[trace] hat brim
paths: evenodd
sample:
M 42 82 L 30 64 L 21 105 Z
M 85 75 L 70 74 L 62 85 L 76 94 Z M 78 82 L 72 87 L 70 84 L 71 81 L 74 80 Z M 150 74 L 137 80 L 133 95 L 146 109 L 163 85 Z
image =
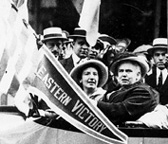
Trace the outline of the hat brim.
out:
M 133 57 L 128 57 L 118 60 L 111 65 L 111 68 L 110 68 L 113 73 L 117 73 L 116 72 L 118 65 L 119 64 L 120 64 L 126 61 L 132 61 L 138 63 L 141 68 L 142 73 L 142 77 L 144 77 L 146 75 L 150 68 L 146 60 L 139 56 L 140 57 L 136 56 L 137 57 L 131 56 Z
M 87 36 L 81 35 L 69 35 L 68 38 L 72 38 L 73 39 L 77 37 L 87 38 L 85 37 Z
M 59 37 L 49 37 L 51 38 L 46 38 L 41 41 L 44 42 L 50 40 L 58 39 L 65 40 L 69 40 L 67 38 Z
M 86 61 L 78 65 L 71 70 L 70 74 L 71 76 L 74 80 L 76 82 L 79 84 L 79 76 L 84 68 L 88 66 L 88 67 L 91 66 L 98 68 L 97 67 L 100 69 L 98 71 L 100 72 L 99 76 L 99 80 L 98 87 L 102 87 L 107 82 L 108 76 L 108 70 L 106 66 L 101 62 L 98 60 L 90 60 Z
M 150 48 L 147 50 L 148 54 L 152 55 L 155 50 L 162 49 L 167 51 L 168 53 L 168 47 L 164 46 L 155 46 L 151 48 Z
M 100 40 L 109 42 L 111 45 L 116 45 L 117 43 L 117 42 L 114 38 L 106 36 L 100 36 L 99 38 Z

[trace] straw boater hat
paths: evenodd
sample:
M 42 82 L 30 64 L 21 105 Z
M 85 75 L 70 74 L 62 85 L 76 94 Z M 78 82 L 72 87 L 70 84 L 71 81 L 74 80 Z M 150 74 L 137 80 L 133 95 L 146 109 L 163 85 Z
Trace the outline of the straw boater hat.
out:
M 99 80 L 98 87 L 102 87 L 107 81 L 108 77 L 108 70 L 106 66 L 101 62 L 98 60 L 91 59 L 93 60 L 88 60 L 82 63 L 81 63 L 72 69 L 70 73 L 71 77 L 75 80 L 75 83 L 76 81 L 79 85 L 79 81 L 81 77 L 83 70 L 86 69 L 86 68 L 92 66 L 90 67 L 94 67 L 98 70 L 99 76 Z
M 82 28 L 77 27 L 76 29 L 75 27 L 74 34 L 73 35 L 69 35 L 69 39 L 70 38 L 82 37 L 86 38 L 86 30 L 85 30 Z
M 136 54 L 130 53 L 123 53 L 121 54 L 117 57 L 116 57 L 111 65 L 111 71 L 115 74 L 116 74 L 118 66 L 122 63 L 126 61 L 131 61 L 135 62 L 141 67 L 142 77 L 144 77 L 146 75 L 150 68 L 146 60 L 146 59 L 141 56 L 137 56 Z
M 152 55 L 154 51 L 154 50 L 161 49 L 166 49 L 164 50 L 168 51 L 168 39 L 166 38 L 157 38 L 153 40 L 153 45 L 152 43 L 153 47 L 151 48 L 150 48 L 147 50 L 150 55 Z
M 63 34 L 62 29 L 59 27 L 50 27 L 43 30 L 43 40 L 42 41 L 44 42 L 51 39 L 58 39 L 67 40 L 66 36 L 64 35 Z

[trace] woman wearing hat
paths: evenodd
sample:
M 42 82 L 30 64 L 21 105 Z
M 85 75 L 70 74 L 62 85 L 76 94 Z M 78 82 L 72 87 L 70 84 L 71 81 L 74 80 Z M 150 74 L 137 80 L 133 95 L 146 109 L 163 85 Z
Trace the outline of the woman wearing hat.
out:
M 108 73 L 107 68 L 103 63 L 98 60 L 97 60 L 91 59 L 93 60 L 88 60 L 80 64 L 73 68 L 70 74 L 71 76 L 76 82 L 83 90 L 89 97 L 90 98 L 96 100 L 100 99 L 105 93 L 106 92 L 102 87 L 106 82 L 108 77 Z
M 116 78 L 120 86 L 120 88 L 115 91 L 109 92 L 108 92 L 104 95 L 103 99 L 98 101 L 97 105 L 104 114 L 115 124 L 121 124 L 126 121 L 132 121 L 136 120 L 145 113 L 151 111 L 155 108 L 158 103 L 158 93 L 148 85 L 142 82 L 143 77 L 145 76 L 149 69 L 148 65 L 144 59 L 140 58 L 136 55 L 131 53 L 124 53 L 115 58 L 113 64 L 112 62 L 111 70 Z

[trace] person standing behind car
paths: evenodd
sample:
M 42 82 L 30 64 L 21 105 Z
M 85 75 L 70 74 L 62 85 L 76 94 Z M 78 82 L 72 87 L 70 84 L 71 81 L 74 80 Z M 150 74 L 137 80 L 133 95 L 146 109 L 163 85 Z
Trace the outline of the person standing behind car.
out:
M 67 39 L 67 38 L 63 36 L 62 29 L 59 27 L 50 27 L 43 30 L 43 37 L 42 41 L 53 54 L 57 60 L 58 59 L 59 59 L 60 56 L 62 52 L 63 45 L 63 41 Z
M 160 104 L 164 104 L 163 105 L 168 103 L 168 77 L 167 60 L 166 55 L 168 51 L 168 42 L 167 38 L 157 38 L 153 40 L 153 47 L 149 49 L 148 48 L 148 52 L 152 57 L 154 63 L 151 71 L 146 75 L 145 80 L 147 84 L 148 84 L 157 90 L 160 94 Z
M 83 59 L 87 58 L 88 56 L 89 49 L 89 45 L 86 39 L 86 31 L 84 29 L 80 28 L 75 28 L 74 33 L 74 34 L 68 37 L 73 39 L 73 50 L 72 54 L 69 58 L 62 60 L 60 60 L 60 62 L 67 72 L 70 73 L 70 72 L 73 68 L 75 66 Z

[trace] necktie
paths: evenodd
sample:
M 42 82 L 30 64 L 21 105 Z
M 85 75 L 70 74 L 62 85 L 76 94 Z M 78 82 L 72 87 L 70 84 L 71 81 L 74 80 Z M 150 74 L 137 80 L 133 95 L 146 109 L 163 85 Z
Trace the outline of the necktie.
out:
M 163 75 L 161 70 L 158 80 L 158 87 L 160 88 L 162 85 L 162 80 L 163 82 L 162 78 L 163 80 Z
M 79 64 L 80 63 L 82 59 L 81 59 L 76 63 Z

